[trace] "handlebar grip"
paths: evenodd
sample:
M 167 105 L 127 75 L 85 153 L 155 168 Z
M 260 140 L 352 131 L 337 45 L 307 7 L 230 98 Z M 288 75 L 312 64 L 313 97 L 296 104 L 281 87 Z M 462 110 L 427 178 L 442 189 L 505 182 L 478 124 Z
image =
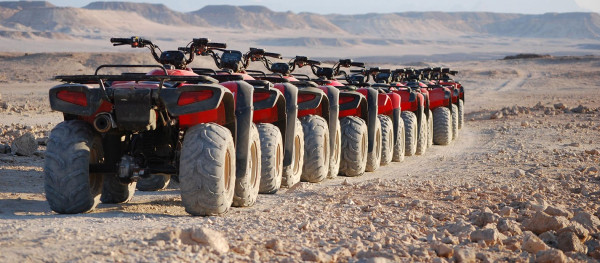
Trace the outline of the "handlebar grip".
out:
M 268 52 L 265 52 L 264 55 L 265 56 L 276 58 L 280 59 L 282 58 L 281 54 Z
M 127 42 L 131 43 L 131 38 L 111 38 L 110 41 L 112 43 L 118 43 L 127 44 Z
M 365 67 L 365 63 L 361 62 L 351 62 L 351 66 L 358 67 Z
M 214 48 L 224 49 L 228 47 L 227 46 L 225 43 L 209 43 L 208 42 L 207 47 Z

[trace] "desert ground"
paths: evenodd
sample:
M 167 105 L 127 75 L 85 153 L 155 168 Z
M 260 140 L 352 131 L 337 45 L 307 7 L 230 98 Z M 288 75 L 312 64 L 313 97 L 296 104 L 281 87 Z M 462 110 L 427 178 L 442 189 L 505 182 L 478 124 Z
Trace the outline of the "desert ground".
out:
M 31 157 L 0 153 L 0 262 L 188 262 L 192 261 L 253 262 L 295 262 L 306 261 L 329 262 L 590 262 L 600 260 L 600 104 L 600 56 L 560 56 L 531 59 L 456 61 L 442 64 L 461 71 L 456 78 L 465 86 L 466 124 L 455 141 L 447 146 L 434 146 L 421 156 L 407 157 L 404 162 L 391 164 L 357 178 L 340 177 L 316 184 L 301 183 L 272 195 L 260 195 L 255 207 L 233 208 L 225 215 L 218 217 L 191 217 L 182 206 L 177 183 L 173 182 L 166 190 L 157 192 L 137 192 L 131 203 L 100 206 L 89 214 L 60 215 L 51 211 L 45 199 L 43 184 L 44 143 L 51 129 L 61 121 L 61 114 L 50 111 L 47 95 L 49 87 L 60 84 L 49 79 L 55 74 L 91 74 L 95 66 L 105 63 L 150 63 L 132 54 L 52 53 L 37 54 L 1 53 L 0 58 L 0 144 L 10 145 L 14 139 L 26 133 L 32 133 L 40 146 Z

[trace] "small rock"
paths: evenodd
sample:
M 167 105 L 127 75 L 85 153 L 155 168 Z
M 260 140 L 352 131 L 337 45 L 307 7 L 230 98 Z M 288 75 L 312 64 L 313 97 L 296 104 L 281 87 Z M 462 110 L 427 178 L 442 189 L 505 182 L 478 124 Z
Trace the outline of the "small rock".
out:
M 571 225 L 556 232 L 558 233 L 556 234 L 560 234 L 564 232 L 571 232 L 575 234 L 582 242 L 588 241 L 590 237 L 590 233 L 587 229 L 577 222 L 571 222 Z
M 11 147 L 5 144 L 0 144 L 0 154 L 6 154 L 11 153 Z
M 587 253 L 587 249 L 579 239 L 575 233 L 566 231 L 561 233 L 557 236 L 558 242 L 557 248 L 565 252 Z
M 540 234 L 547 231 L 552 230 L 558 230 L 567 226 L 568 226 L 568 221 L 566 217 L 558 216 L 554 217 L 547 214 L 543 212 L 536 212 L 536 214 L 531 218 L 525 221 L 523 224 L 524 229 L 529 230 L 537 234 Z
M 480 214 L 473 220 L 473 224 L 480 227 L 485 227 L 486 225 L 498 222 L 498 221 L 500 217 L 487 208 L 486 210 L 482 210 Z
M 346 260 L 352 257 L 350 250 L 344 247 L 338 247 L 329 251 L 327 254 L 331 256 L 333 262 L 348 261 Z
M 526 171 L 525 171 L 521 169 L 516 169 L 514 172 L 514 176 L 520 178 L 520 177 L 524 177 L 526 175 Z
M 29 156 L 33 155 L 38 148 L 38 145 L 33 134 L 29 132 L 28 132 L 23 135 L 17 138 L 13 141 L 11 147 L 13 155 L 14 154 L 22 156 Z
M 432 245 L 432 246 L 438 257 L 443 257 L 448 258 L 453 256 L 453 249 L 449 246 L 446 244 L 437 242 Z
M 555 249 L 551 248 L 551 249 L 540 251 L 536 253 L 535 262 L 536 263 L 564 263 L 569 262 L 567 258 L 561 250 Z
M 569 219 L 573 217 L 573 214 L 569 211 L 563 208 L 554 206 L 549 206 L 543 211 L 547 214 L 553 216 L 561 216 L 565 217 Z
M 571 112 L 578 113 L 585 113 L 589 111 L 589 108 L 586 107 L 582 105 L 577 106 L 579 107 L 573 108 L 572 107 Z
M 548 231 L 539 235 L 539 238 L 545 243 L 550 246 L 555 247 L 558 243 L 557 237 L 553 231 Z
M 281 251 L 283 250 L 283 246 L 281 241 L 278 239 L 270 239 L 272 240 L 267 241 L 265 245 L 266 248 L 269 249 L 277 251 Z
M 200 244 L 208 246 L 212 248 L 221 253 L 225 253 L 229 251 L 229 244 L 227 240 L 221 232 L 207 228 L 203 227 L 198 228 L 194 228 L 188 229 L 187 232 L 189 232 L 192 240 Z
M 522 127 L 529 127 L 530 126 L 529 122 L 525 121 L 522 121 L 521 124 Z
M 502 111 L 498 111 L 494 113 L 490 116 L 490 119 L 499 119 L 503 117 L 503 115 Z
M 589 232 L 594 233 L 600 232 L 600 219 L 597 217 L 591 214 L 584 212 L 577 212 L 572 219 L 574 221 L 579 223 L 580 224 L 589 231 Z
M 501 234 L 495 229 L 489 228 L 487 229 L 477 230 L 471 233 L 470 238 L 472 242 L 476 242 L 483 241 L 486 245 L 491 246 L 500 243 L 501 238 L 500 236 Z
M 497 223 L 497 228 L 501 233 L 506 234 L 510 234 L 514 236 L 517 235 L 521 235 L 522 231 L 519 226 L 515 221 L 507 219 L 502 219 Z
M 454 251 L 454 258 L 457 263 L 473 263 L 477 262 L 476 258 L 476 254 L 473 250 L 465 248 L 455 248 Z
M 320 251 L 314 251 L 310 249 L 306 248 L 304 248 L 301 253 L 301 256 L 302 260 L 306 261 L 319 262 L 330 262 L 332 257 L 331 256 Z
M 598 149 L 594 149 L 592 150 L 585 150 L 585 153 L 592 155 L 600 155 L 600 151 Z
M 540 251 L 548 249 L 548 246 L 537 236 L 533 233 L 529 231 L 525 231 L 527 232 L 524 232 L 523 237 L 522 250 L 529 252 L 534 254 Z
M 570 144 L 567 146 L 576 147 L 580 147 L 580 143 L 576 142 L 574 142 Z
M 567 106 L 563 103 L 556 103 L 558 104 L 554 104 L 554 108 L 560 110 L 568 109 L 567 108 Z

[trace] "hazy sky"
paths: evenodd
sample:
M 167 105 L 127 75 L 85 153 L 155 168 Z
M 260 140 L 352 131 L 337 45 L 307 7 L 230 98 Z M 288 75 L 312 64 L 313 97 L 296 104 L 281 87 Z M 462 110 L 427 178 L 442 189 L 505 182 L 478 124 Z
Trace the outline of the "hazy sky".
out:
M 293 1 L 271 0 L 223 0 L 219 1 L 197 0 L 178 0 L 174 1 L 158 0 L 127 0 L 131 2 L 162 3 L 174 10 L 186 12 L 198 10 L 206 5 L 224 4 L 233 5 L 262 5 L 276 11 L 311 12 L 325 14 L 333 13 L 350 14 L 359 14 L 371 12 L 383 13 L 411 11 L 483 11 L 507 13 L 518 13 L 537 14 L 549 12 L 587 12 L 591 11 L 600 13 L 600 0 L 369 0 L 365 1 L 349 0 L 297 0 Z M 48 0 L 54 4 L 60 6 L 82 7 L 93 1 L 85 0 Z

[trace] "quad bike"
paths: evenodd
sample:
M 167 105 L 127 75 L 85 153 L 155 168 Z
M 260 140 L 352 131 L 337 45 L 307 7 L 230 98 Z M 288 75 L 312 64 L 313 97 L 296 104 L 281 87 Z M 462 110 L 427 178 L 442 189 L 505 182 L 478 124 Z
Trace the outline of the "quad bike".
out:
M 261 187 L 260 193 L 274 193 L 282 186 L 289 187 L 299 182 L 301 178 L 305 181 L 314 182 L 322 181 L 327 172 L 323 167 L 328 160 L 327 155 L 323 154 L 307 153 L 310 148 L 312 152 L 316 149 L 329 150 L 322 147 L 320 128 L 327 128 L 326 123 L 315 121 L 300 115 L 296 104 L 299 99 L 298 88 L 290 83 L 275 83 L 262 79 L 255 79 L 248 68 L 250 62 L 263 60 L 267 57 L 281 58 L 280 54 L 266 52 L 262 49 L 252 48 L 244 55 L 241 51 L 220 49 L 220 54 L 211 50 L 204 54 L 212 57 L 217 67 L 222 70 L 218 72 L 204 67 L 192 69 L 199 74 L 207 74 L 220 80 L 225 87 L 234 79 L 242 80 L 250 84 L 255 88 L 254 103 L 255 116 L 253 120 L 258 125 L 263 151 L 262 159 L 263 165 Z M 312 127 L 316 125 L 321 127 Z
M 390 83 L 387 91 L 395 93 L 401 96 L 401 107 L 402 111 L 401 116 L 405 125 L 405 156 L 422 155 L 432 143 L 433 122 L 429 108 L 429 95 L 425 85 L 413 79 L 415 76 L 413 69 L 399 69 L 389 72 L 383 72 L 376 76 L 376 81 L 382 83 Z
M 453 130 L 453 126 L 456 127 L 457 118 L 454 116 L 457 112 L 453 105 L 451 95 L 453 91 L 451 86 L 445 85 L 440 85 L 439 82 L 433 80 L 436 73 L 441 73 L 441 68 L 426 68 L 419 70 L 422 74 L 422 78 L 421 82 L 425 83 L 429 92 L 430 102 L 430 106 L 433 116 L 433 143 L 439 145 L 447 145 L 457 136 L 453 135 L 457 132 Z
M 376 90 L 378 94 L 378 117 L 381 123 L 382 129 L 382 142 L 381 165 L 387 165 L 392 161 L 399 162 L 404 160 L 405 152 L 405 127 L 404 122 L 401 117 L 401 96 L 388 90 L 388 85 L 383 82 L 378 82 L 376 78 L 389 71 L 383 70 L 377 67 L 367 69 L 350 70 L 350 75 L 344 71 L 339 71 L 345 78 L 349 85 L 364 87 Z M 340 60 L 339 64 L 343 67 L 348 67 L 353 66 L 345 60 Z M 368 83 L 372 77 L 377 82 L 373 84 Z
M 305 139 L 306 143 L 305 162 L 302 179 L 305 181 L 318 182 L 326 178 L 332 178 L 338 175 L 340 165 L 341 143 L 341 133 L 340 124 L 338 119 L 339 107 L 339 90 L 331 86 L 320 86 L 313 82 L 301 81 L 290 74 L 295 70 L 296 66 L 301 67 L 305 65 L 318 62 L 307 59 L 309 58 L 297 56 L 287 63 L 278 62 L 276 63 L 271 62 L 266 56 L 255 56 L 254 61 L 261 61 L 267 70 L 273 73 L 266 75 L 264 72 L 254 71 L 252 75 L 257 79 L 266 80 L 276 83 L 290 83 L 298 87 L 298 100 L 297 104 L 298 112 L 298 117 L 302 119 L 304 123 L 316 123 L 309 126 L 304 124 L 305 132 L 305 136 L 312 134 L 323 138 L 327 138 L 328 144 L 321 144 L 321 139 L 317 140 L 313 139 Z M 320 156 L 327 158 L 325 162 L 319 161 Z M 311 127 L 323 127 L 318 129 L 312 128 Z M 326 151 L 329 151 L 329 156 L 326 155 Z M 327 126 L 323 125 L 325 122 Z
M 461 129 L 464 124 L 464 89 L 461 83 L 453 80 L 451 76 L 458 74 L 458 71 L 447 68 L 436 68 L 437 74 L 434 74 L 433 80 L 437 81 L 437 84 L 449 87 L 452 91 L 452 102 L 456 107 L 456 112 L 457 118 L 456 125 L 456 130 Z M 453 128 L 454 131 L 454 125 Z
M 341 145 L 340 174 L 348 176 L 361 176 L 365 171 L 369 172 L 374 171 L 381 165 L 382 139 L 382 127 L 378 115 L 378 92 L 373 89 L 344 85 L 335 78 L 341 75 L 340 67 L 363 66 L 365 64 L 358 62 L 353 62 L 350 60 L 341 60 L 332 67 L 321 67 L 319 63 L 305 63 L 311 67 L 312 73 L 318 78 L 311 80 L 321 85 L 333 86 L 340 90 L 339 97 L 339 116 L 341 131 Z
M 182 202 L 187 212 L 193 215 L 216 215 L 226 213 L 234 201 L 234 194 L 242 199 L 237 201 L 245 205 L 254 204 L 259 187 L 248 187 L 261 176 L 255 169 L 260 166 L 259 157 L 258 141 L 252 141 L 252 99 L 253 89 L 247 85 L 239 85 L 235 93 L 209 77 L 196 75 L 185 66 L 193 61 L 195 51 L 225 46 L 217 43 L 209 43 L 207 39 L 195 39 L 189 44 L 192 50 L 187 57 L 182 51 L 162 51 L 148 39 L 133 38 L 111 38 L 113 45 L 129 45 L 134 48 L 148 47 L 159 65 L 101 65 L 93 75 L 59 76 L 55 78 L 67 83 L 53 87 L 49 93 L 51 108 L 64 113 L 64 121 L 53 129 L 48 142 L 44 168 L 46 197 L 52 209 L 59 213 L 80 213 L 92 211 L 100 201 L 107 203 L 128 202 L 133 196 L 136 180 L 158 174 L 179 175 Z M 157 68 L 147 74 L 128 72 L 116 75 L 100 75 L 99 71 L 107 69 L 136 69 L 141 68 Z M 92 88 L 92 84 L 98 84 L 99 88 Z

